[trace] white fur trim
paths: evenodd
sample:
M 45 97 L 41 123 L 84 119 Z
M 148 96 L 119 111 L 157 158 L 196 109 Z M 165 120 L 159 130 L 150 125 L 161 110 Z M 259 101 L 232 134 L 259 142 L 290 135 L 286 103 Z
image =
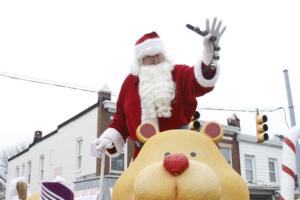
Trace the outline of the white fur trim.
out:
M 139 64 L 137 60 L 136 61 L 135 59 L 134 64 L 131 65 L 130 69 L 130 73 L 135 76 L 138 76 L 139 68 Z
M 125 142 L 120 132 L 113 128 L 107 128 L 100 137 L 101 138 L 105 138 L 109 139 L 113 143 L 115 148 L 116 148 L 117 152 L 113 154 L 112 154 L 107 151 L 106 150 L 106 154 L 112 157 L 116 157 L 120 155 L 123 151 L 123 149 Z
M 213 87 L 217 81 L 219 77 L 220 72 L 220 68 L 218 64 L 217 65 L 216 72 L 215 76 L 211 79 L 205 79 L 202 73 L 202 61 L 201 61 L 197 63 L 194 68 L 195 78 L 196 76 L 197 81 L 201 86 L 206 87 Z
M 147 55 L 150 56 L 151 56 L 162 53 L 163 54 L 165 53 L 165 49 L 163 44 L 161 40 L 162 39 L 148 39 L 140 44 L 135 46 L 135 53 L 137 60 L 143 59 L 142 58 Z

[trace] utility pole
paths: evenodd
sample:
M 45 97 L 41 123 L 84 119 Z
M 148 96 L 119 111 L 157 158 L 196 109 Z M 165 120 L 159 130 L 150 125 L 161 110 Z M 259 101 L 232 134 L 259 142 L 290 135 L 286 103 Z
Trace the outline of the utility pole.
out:
M 290 116 L 291 125 L 292 127 L 296 125 L 295 118 L 294 108 L 293 103 L 291 90 L 290 85 L 288 71 L 286 68 L 283 72 L 284 72 L 285 81 L 286 85 L 286 89 L 288 101 L 288 104 Z
M 290 118 L 291 127 L 294 127 L 296 125 L 294 109 L 293 103 L 291 90 L 289 78 L 288 71 L 286 68 L 283 72 L 284 74 L 286 89 L 288 102 L 288 106 L 289 110 Z M 300 173 L 300 148 L 299 141 L 297 141 L 297 142 L 296 149 L 297 147 L 296 153 L 297 151 L 296 155 L 297 171 L 298 184 L 299 183 Z M 300 187 L 298 186 L 299 191 L 300 191 Z

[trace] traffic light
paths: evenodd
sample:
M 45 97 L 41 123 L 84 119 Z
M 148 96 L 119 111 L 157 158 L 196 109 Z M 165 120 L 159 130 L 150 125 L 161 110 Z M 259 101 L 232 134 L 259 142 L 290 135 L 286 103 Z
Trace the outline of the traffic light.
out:
M 197 111 L 196 110 L 194 114 L 191 118 L 191 122 L 189 124 L 189 129 L 193 130 L 197 130 L 195 131 L 199 130 L 201 125 L 199 121 L 200 115 L 201 114 Z
M 266 123 L 268 119 L 266 115 L 263 115 L 258 113 L 256 116 L 256 129 L 257 143 L 262 143 L 267 140 L 269 139 L 269 137 L 267 133 L 266 132 L 268 129 L 268 125 Z

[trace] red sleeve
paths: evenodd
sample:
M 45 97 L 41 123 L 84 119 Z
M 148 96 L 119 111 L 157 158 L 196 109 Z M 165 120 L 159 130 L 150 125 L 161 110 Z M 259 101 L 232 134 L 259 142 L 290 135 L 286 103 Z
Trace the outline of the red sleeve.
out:
M 126 123 L 126 118 L 124 110 L 124 100 L 126 97 L 126 81 L 128 78 L 124 81 L 124 82 L 121 88 L 121 90 L 119 94 L 116 106 L 116 112 L 114 115 L 113 121 L 112 122 L 109 127 L 114 128 L 118 131 L 119 131 L 123 137 L 125 141 L 128 136 L 129 136 L 128 129 Z
M 179 72 L 177 72 L 177 78 L 175 74 L 175 78 L 176 78 L 181 82 L 180 87 L 182 87 L 184 97 L 187 98 L 193 98 L 201 96 L 211 91 L 215 87 L 204 87 L 200 85 L 195 77 L 194 68 L 195 67 L 182 66 L 184 65 L 176 67 L 178 68 L 175 70 Z

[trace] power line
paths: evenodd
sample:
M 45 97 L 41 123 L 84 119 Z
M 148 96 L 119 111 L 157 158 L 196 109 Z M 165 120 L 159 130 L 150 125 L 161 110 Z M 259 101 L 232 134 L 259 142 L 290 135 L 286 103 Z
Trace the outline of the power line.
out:
M 222 108 L 206 107 L 200 108 L 202 107 L 198 107 L 197 109 L 202 110 L 208 110 L 223 111 L 228 111 L 243 112 L 256 112 L 256 111 L 255 109 L 251 110 L 245 109 L 234 109 Z
M 210 110 L 223 111 L 227 111 L 244 112 L 251 112 L 249 113 L 255 112 L 256 114 L 257 110 L 255 109 L 239 109 L 223 108 L 207 107 L 197 107 L 197 109 L 202 110 Z M 264 112 L 273 112 L 281 109 L 284 110 L 286 109 L 283 107 L 277 107 L 275 108 L 264 108 L 258 109 L 259 111 Z M 293 106 L 295 108 L 300 106 Z M 291 107 L 286 107 L 289 108 Z
M 14 74 L 4 73 L 6 72 L 0 72 L 0 76 L 17 80 L 24 81 L 41 84 L 49 85 L 53 86 L 66 88 L 70 89 L 83 91 L 86 92 L 97 93 L 99 92 L 95 89 L 88 88 L 83 86 L 76 86 L 64 83 L 59 83 L 55 81 L 46 80 L 30 77 L 22 76 Z M 223 108 L 203 107 L 204 108 L 199 107 L 196 109 L 203 110 L 208 110 L 223 111 L 242 112 L 248 112 L 252 113 L 257 111 L 257 109 L 233 109 Z M 260 112 L 273 112 L 282 109 L 284 113 L 285 121 L 286 125 L 290 128 L 287 122 L 286 111 L 283 107 L 278 107 L 276 108 L 267 108 L 259 109 Z M 298 107 L 300 107 L 298 104 L 297 106 L 293 106 L 293 108 Z M 110 95 L 114 96 L 118 95 L 112 94 Z
M 52 86 L 65 88 L 70 89 L 82 91 L 87 92 L 96 93 L 100 92 L 95 89 L 83 86 L 73 85 L 65 83 L 60 83 L 56 81 L 44 80 L 45 79 L 36 78 L 25 76 L 18 75 L 9 73 L 1 72 L 0 71 L 0 76 L 7 78 L 13 79 L 15 80 L 24 81 L 28 82 L 41 84 L 48 85 Z M 111 96 L 116 96 L 115 94 L 111 94 Z
M 242 112 L 246 112 L 255 113 L 258 111 L 255 109 L 232 109 L 220 108 L 204 107 L 203 108 L 199 107 L 196 109 L 201 110 L 208 110 L 221 111 L 225 111 Z M 269 108 L 257 109 L 261 112 L 274 112 L 280 110 L 282 110 L 284 113 L 285 125 L 289 128 L 290 128 L 289 123 L 288 125 L 286 111 L 284 107 L 278 107 L 276 108 Z
M 80 86 L 76 86 L 64 83 L 59 83 L 54 81 L 38 79 L 37 78 L 21 76 L 20 75 L 4 73 L 5 72 L 0 72 L 0 76 L 17 80 L 29 82 L 41 84 L 49 85 L 53 86 L 66 88 L 70 89 L 77 90 L 94 93 L 98 93 L 99 92 L 94 89 L 90 89 L 86 87 Z
M 286 110 L 284 108 L 283 110 L 285 119 L 285 123 L 288 128 L 291 128 L 288 123 L 287 120 L 286 114 Z

